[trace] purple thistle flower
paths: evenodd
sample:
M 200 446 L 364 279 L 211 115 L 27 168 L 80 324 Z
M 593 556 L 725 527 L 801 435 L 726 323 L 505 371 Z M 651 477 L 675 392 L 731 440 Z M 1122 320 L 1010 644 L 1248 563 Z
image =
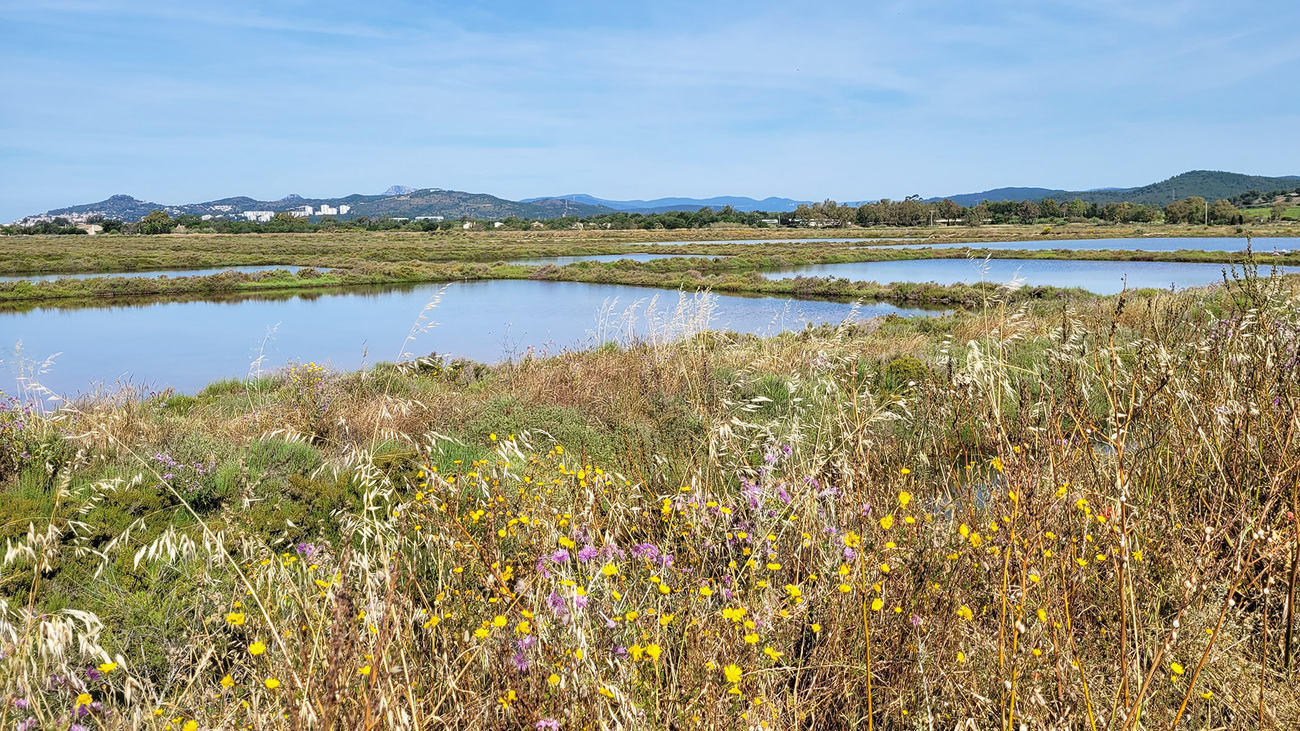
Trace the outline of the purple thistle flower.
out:
M 568 551 L 564 549 L 559 549 L 549 556 L 549 560 L 555 563 L 563 563 L 569 560 L 570 555 Z
M 550 718 L 545 718 L 538 721 L 534 727 L 540 731 L 558 731 L 560 724 L 556 719 Z
M 580 549 L 577 555 L 578 561 L 581 563 L 585 563 L 593 559 L 599 555 L 599 551 L 589 544 Z
M 530 666 L 530 662 L 529 661 L 523 652 L 518 652 L 512 656 L 512 661 L 516 668 L 521 672 L 527 672 Z
M 643 558 L 652 560 L 659 555 L 659 550 L 652 544 L 646 542 L 641 544 L 636 544 L 631 547 L 631 553 L 637 558 Z
M 563 622 L 567 623 L 571 616 L 564 600 L 558 593 L 554 592 L 547 598 L 547 604 L 555 615 Z

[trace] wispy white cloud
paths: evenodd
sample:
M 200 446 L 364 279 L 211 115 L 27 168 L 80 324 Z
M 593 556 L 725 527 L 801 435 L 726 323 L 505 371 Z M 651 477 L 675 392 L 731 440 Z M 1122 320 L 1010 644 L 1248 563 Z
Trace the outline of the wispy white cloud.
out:
M 593 2 L 351 5 L 332 2 L 195 3 L 39 2 L 0 4 L 0 98 L 34 100 L 55 90 L 77 103 L 0 104 L 0 166 L 17 171 L 0 181 L 0 220 L 27 213 L 32 200 L 62 205 L 103 190 L 153 195 L 165 202 L 246 193 L 277 196 L 313 183 L 320 195 L 394 182 L 461 187 L 518 196 L 578 190 L 631 197 L 731 193 L 845 199 L 944 193 L 1013 183 L 1077 187 L 1132 183 L 1209 165 L 1271 173 L 1300 171 L 1300 152 L 1204 147 L 1207 135 L 1259 137 L 1297 125 L 1300 103 L 1284 92 L 1252 97 L 1248 116 L 1233 102 L 1256 85 L 1275 85 L 1278 71 L 1300 58 L 1300 40 L 1282 24 L 1261 20 L 1290 6 L 1273 2 L 1244 15 L 1198 0 L 1133 3 L 1110 0 L 842 3 L 597 3 Z

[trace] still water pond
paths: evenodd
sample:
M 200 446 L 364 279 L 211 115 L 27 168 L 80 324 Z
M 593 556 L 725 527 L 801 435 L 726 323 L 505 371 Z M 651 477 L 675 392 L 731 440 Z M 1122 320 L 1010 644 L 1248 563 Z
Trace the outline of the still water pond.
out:
M 933 248 L 940 249 L 966 247 L 996 249 L 1050 250 L 1056 249 L 1077 250 L 1102 250 L 1175 251 L 1180 250 L 1240 252 L 1245 250 L 1248 240 L 1244 237 L 1138 237 L 1130 238 L 1064 240 L 1047 240 L 962 243 L 906 244 L 895 248 Z M 1254 252 L 1263 253 L 1294 251 L 1300 249 L 1300 238 L 1294 237 L 1251 238 L 1250 244 Z
M 295 273 L 304 267 L 287 265 L 261 265 L 259 266 L 234 266 L 200 269 L 117 272 L 106 272 L 67 274 L 0 276 L 0 282 L 19 281 L 53 281 L 61 278 L 72 279 L 85 279 L 99 277 L 122 277 L 131 278 L 167 276 L 171 278 L 180 277 L 207 276 L 231 271 L 249 273 L 278 270 L 287 270 Z
M 247 298 L 230 301 L 191 301 L 76 309 L 43 308 L 24 313 L 0 313 L 1 366 L 15 372 L 0 382 L 7 391 L 16 383 L 18 360 L 11 349 L 21 341 L 23 358 L 30 362 L 58 354 L 39 380 L 45 386 L 66 397 L 91 390 L 97 385 L 128 384 L 193 393 L 214 380 L 248 375 L 265 342 L 264 371 L 292 360 L 323 362 L 339 369 L 355 369 L 367 363 L 396 360 L 402 352 L 420 355 L 432 352 L 490 362 L 521 356 L 531 350 L 554 353 L 562 348 L 643 337 L 653 331 L 669 337 L 698 326 L 765 334 L 800 328 L 807 322 L 839 322 L 849 316 L 864 317 L 894 313 L 906 316 L 931 313 L 884 304 L 863 305 L 855 311 L 844 303 L 722 296 L 703 297 L 638 287 L 576 283 L 502 280 L 374 289 L 366 293 L 298 295 L 280 299 Z M 433 326 L 407 340 L 422 311 Z M 425 309 L 442 290 L 435 308 Z
M 764 272 L 768 279 L 784 279 L 796 277 L 835 277 L 857 281 L 934 283 L 945 284 L 988 282 L 1007 283 L 1014 277 L 1023 278 L 1028 285 L 1049 285 L 1061 287 L 1078 287 L 1100 294 L 1114 294 L 1123 290 L 1126 280 L 1128 289 L 1201 286 L 1222 281 L 1226 265 L 1202 263 L 1133 262 L 996 259 L 974 261 L 966 259 L 927 259 L 923 260 L 809 265 Z M 1261 267 L 1260 274 L 1267 275 L 1269 270 Z

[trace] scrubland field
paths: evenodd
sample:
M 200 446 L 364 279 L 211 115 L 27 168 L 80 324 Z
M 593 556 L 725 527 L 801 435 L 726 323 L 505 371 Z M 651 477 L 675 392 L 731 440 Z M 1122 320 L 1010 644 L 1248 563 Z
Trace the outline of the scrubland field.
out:
M 214 383 L 198 394 L 114 394 L 49 409 L 9 400 L 0 411 L 0 702 L 0 729 L 257 729 L 470 728 L 1292 729 L 1300 725 L 1300 637 L 1295 636 L 1300 460 L 1300 312 L 1291 280 L 1245 276 L 1193 292 L 1024 300 L 1008 290 L 980 289 L 969 309 L 940 318 L 869 320 L 760 339 L 693 327 L 683 339 L 656 339 L 492 366 L 427 358 L 339 374 L 307 362 L 265 378 Z

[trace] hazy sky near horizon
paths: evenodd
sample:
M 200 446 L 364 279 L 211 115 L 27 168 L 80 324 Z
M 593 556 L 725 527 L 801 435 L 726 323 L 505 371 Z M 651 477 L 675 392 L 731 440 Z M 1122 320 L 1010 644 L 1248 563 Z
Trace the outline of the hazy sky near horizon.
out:
M 1193 168 L 1268 175 L 1300 174 L 1300 99 L 1292 89 L 1300 63 L 1300 5 L 1271 1 L 1238 6 L 1205 0 L 1023 0 L 795 3 L 766 1 L 334 2 L 0 0 L 0 221 L 124 193 L 168 205 L 242 195 L 274 200 L 292 192 L 315 198 L 380 192 L 392 184 L 486 192 L 512 199 L 583 192 L 606 198 L 736 195 L 848 200 L 955 194 L 1011 185 L 1074 189 L 1143 185 Z

